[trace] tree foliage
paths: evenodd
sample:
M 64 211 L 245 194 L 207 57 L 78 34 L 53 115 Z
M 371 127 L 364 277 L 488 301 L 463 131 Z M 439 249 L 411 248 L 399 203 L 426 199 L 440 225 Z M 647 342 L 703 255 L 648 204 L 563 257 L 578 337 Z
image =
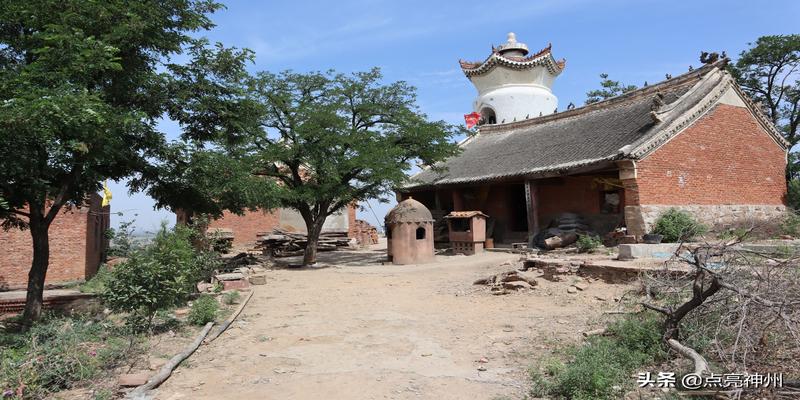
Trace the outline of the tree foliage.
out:
M 800 34 L 776 35 L 759 37 L 754 43 L 748 43 L 751 47 L 740 54 L 738 60 L 729 68 L 744 91 L 755 101 L 761 103 L 766 114 L 783 134 L 786 140 L 793 146 L 800 140 L 800 133 L 797 129 L 800 125 Z
M 380 70 L 374 70 L 346 75 L 332 72 L 305 74 L 286 72 L 280 74 L 262 73 L 258 75 L 257 94 L 267 110 L 261 122 L 265 133 L 254 138 L 250 146 L 253 154 L 260 159 L 260 173 L 278 182 L 276 194 L 281 205 L 295 209 L 302 215 L 310 234 L 303 263 L 314 263 L 316 255 L 316 242 L 325 220 L 328 216 L 359 200 L 381 197 L 403 182 L 414 161 L 430 165 L 456 153 L 457 147 L 451 140 L 458 130 L 442 121 L 431 123 L 416 105 L 415 89 L 404 82 L 382 84 Z
M 142 190 L 155 200 L 155 207 L 184 212 L 192 220 L 194 216 L 205 215 L 211 218 L 221 218 L 224 211 L 231 211 L 238 214 L 258 208 L 267 209 L 274 207 L 272 203 L 275 184 L 254 174 L 255 165 L 251 157 L 243 154 L 212 148 L 207 148 L 187 142 L 176 142 L 160 153 L 158 162 L 148 168 L 146 172 L 131 180 L 130 186 L 133 191 Z
M 33 260 L 28 282 L 28 295 L 25 313 L 26 325 L 39 317 L 45 278 L 49 261 L 49 226 L 65 205 L 82 206 L 87 196 L 99 190 L 102 179 L 120 179 L 144 168 L 155 150 L 162 147 L 163 137 L 155 128 L 155 121 L 165 113 L 170 95 L 168 75 L 162 72 L 169 59 L 195 40 L 190 34 L 213 26 L 207 15 L 221 6 L 210 0 L 173 0 L 153 1 L 9 0 L 0 2 L 0 148 L 13 149 L 14 157 L 0 157 L 0 195 L 9 205 L 2 210 L 3 227 L 29 227 L 33 241 Z
M 623 84 L 618 81 L 612 81 L 607 73 L 601 73 L 600 76 L 601 80 L 599 89 L 590 90 L 586 93 L 587 97 L 585 103 L 590 104 L 614 97 L 637 89 L 636 85 L 627 85 Z
M 168 144 L 154 157 L 153 164 L 130 181 L 131 191 L 144 191 L 156 200 L 156 207 L 184 212 L 190 219 L 194 215 L 207 215 L 213 218 L 221 217 L 226 210 L 238 213 L 258 207 L 271 208 L 272 183 L 255 175 L 253 159 L 243 152 L 241 146 L 245 139 L 260 131 L 259 121 L 264 108 L 253 95 L 251 76 L 245 68 L 254 59 L 251 51 L 225 47 L 218 43 L 210 47 L 205 40 L 198 40 L 186 51 L 191 58 L 186 64 L 169 64 L 168 88 L 172 95 L 167 103 L 167 115 L 182 128 L 181 139 Z

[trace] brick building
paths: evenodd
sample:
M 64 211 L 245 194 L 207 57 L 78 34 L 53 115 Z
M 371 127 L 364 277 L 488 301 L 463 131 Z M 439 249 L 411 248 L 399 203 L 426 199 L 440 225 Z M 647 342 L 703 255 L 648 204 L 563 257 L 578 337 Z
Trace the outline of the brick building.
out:
M 527 58 L 527 48 L 510 35 L 509 42 L 495 49 L 485 62 L 461 63 L 462 69 L 479 91 L 474 110 L 481 116 L 478 133 L 461 143 L 462 153 L 442 163 L 443 170 L 424 169 L 397 193 L 401 199 L 411 195 L 431 209 L 435 216 L 461 210 L 479 210 L 492 217 L 494 242 L 521 241 L 547 227 L 561 213 L 579 214 L 595 232 L 604 233 L 624 225 L 630 234 L 640 236 L 648 232 L 662 211 L 674 207 L 692 212 L 701 221 L 712 226 L 723 226 L 743 220 L 775 218 L 785 211 L 787 142 L 724 69 L 725 60 L 714 61 L 688 73 L 603 101 L 560 112 L 549 107 L 555 98 L 549 86 L 565 66 L 565 61 L 554 61 L 549 47 Z M 546 96 L 542 102 L 525 102 L 524 98 Z
M 49 267 L 46 278 L 46 284 L 53 284 L 85 280 L 93 276 L 104 258 L 108 243 L 105 234 L 110 225 L 109 206 L 101 207 L 101 197 L 94 193 L 84 207 L 65 209 L 53 221 L 49 231 L 50 247 Z M 0 248 L 2 252 L 0 259 L 0 290 L 25 288 L 32 259 L 32 242 L 29 230 L 12 229 L 8 231 L 0 230 Z
M 226 211 L 222 217 L 209 223 L 209 231 L 220 230 L 232 233 L 234 246 L 238 248 L 251 247 L 255 244 L 258 232 L 268 232 L 274 229 L 280 229 L 292 232 L 306 232 L 306 226 L 300 214 L 294 210 L 283 208 L 279 208 L 271 211 L 249 211 L 240 216 Z M 355 205 L 351 205 L 341 212 L 328 217 L 323 228 L 323 232 L 347 232 L 349 237 L 357 237 L 356 210 Z M 178 213 L 178 221 L 182 218 Z

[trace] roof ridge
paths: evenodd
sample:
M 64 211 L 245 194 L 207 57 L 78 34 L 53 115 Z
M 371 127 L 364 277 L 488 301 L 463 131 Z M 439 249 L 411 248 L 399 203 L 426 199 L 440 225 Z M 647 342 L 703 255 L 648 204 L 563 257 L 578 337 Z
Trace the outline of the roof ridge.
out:
M 517 128 L 579 115 L 596 110 L 605 108 L 610 105 L 621 103 L 647 95 L 654 94 L 658 92 L 665 87 L 680 86 L 699 76 L 703 76 L 711 72 L 716 69 L 720 69 L 727 63 L 727 59 L 722 59 L 714 63 L 706 64 L 699 68 L 657 83 L 633 90 L 611 98 L 606 99 L 569 110 L 525 120 L 501 124 L 483 125 L 479 127 L 479 131 L 483 131 L 487 133 L 508 128 Z

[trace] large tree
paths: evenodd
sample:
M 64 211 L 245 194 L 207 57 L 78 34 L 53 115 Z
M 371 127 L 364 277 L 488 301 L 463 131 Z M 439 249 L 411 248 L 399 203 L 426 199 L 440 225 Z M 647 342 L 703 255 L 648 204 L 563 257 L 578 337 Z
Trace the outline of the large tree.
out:
M 587 97 L 585 104 L 591 104 L 623 94 L 637 89 L 636 85 L 627 85 L 620 82 L 609 79 L 609 75 L 606 73 L 601 73 L 600 76 L 601 80 L 599 89 L 590 90 L 586 93 Z
M 31 230 L 33 257 L 28 280 L 27 300 L 23 318 L 26 327 L 40 317 L 44 284 L 49 262 L 49 226 L 65 206 L 81 206 L 89 194 L 98 191 L 102 178 L 119 179 L 145 167 L 154 150 L 163 147 L 163 136 L 155 130 L 155 121 L 163 115 L 169 94 L 163 66 L 166 62 L 194 40 L 189 34 L 213 26 L 207 15 L 221 6 L 210 0 L 93 1 L 73 0 L 7 0 L 0 3 L 0 146 L 8 154 L 0 159 L 0 195 L 9 205 L 2 210 L 3 227 L 22 227 Z
M 189 61 L 183 64 L 171 64 L 167 66 L 170 97 L 167 101 L 167 116 L 181 127 L 181 138 L 165 146 L 153 159 L 153 164 L 132 179 L 129 186 L 132 191 L 144 191 L 156 200 L 155 207 L 183 213 L 186 222 L 191 223 L 195 216 L 222 217 L 224 210 L 238 214 L 251 209 L 268 209 L 274 206 L 272 192 L 275 183 L 253 173 L 256 168 L 253 157 L 245 152 L 246 139 L 261 131 L 260 122 L 265 108 L 256 98 L 252 87 L 254 80 L 245 68 L 253 62 L 253 53 L 246 49 L 225 48 L 220 43 L 210 47 L 206 41 L 200 39 L 188 49 Z
M 740 54 L 737 62 L 729 67 L 744 91 L 756 102 L 760 102 L 766 114 L 783 134 L 786 140 L 793 146 L 800 141 L 800 76 L 800 34 L 764 36 L 757 39 L 755 43 L 748 43 L 751 47 Z
M 220 218 L 226 210 L 239 215 L 248 210 L 266 210 L 274 207 L 274 182 L 254 173 L 257 164 L 252 156 L 237 151 L 218 148 L 205 148 L 202 144 L 180 141 L 168 145 L 166 149 L 160 153 L 156 162 L 142 173 L 130 181 L 131 191 L 143 191 L 155 200 L 155 207 L 166 209 L 182 214 L 184 223 L 192 224 L 199 217 Z
M 360 200 L 383 196 L 405 181 L 412 162 L 430 165 L 456 153 L 457 147 L 452 140 L 458 129 L 443 122 L 431 122 L 418 110 L 414 88 L 403 82 L 383 84 L 380 70 L 347 75 L 330 72 L 301 74 L 289 72 L 279 74 L 261 73 L 257 90 L 267 110 L 262 122 L 265 132 L 252 140 L 252 152 L 260 158 L 262 174 L 278 182 L 277 196 L 283 206 L 297 210 L 304 219 L 308 234 L 303 263 L 307 265 L 315 262 L 318 238 L 327 217 Z

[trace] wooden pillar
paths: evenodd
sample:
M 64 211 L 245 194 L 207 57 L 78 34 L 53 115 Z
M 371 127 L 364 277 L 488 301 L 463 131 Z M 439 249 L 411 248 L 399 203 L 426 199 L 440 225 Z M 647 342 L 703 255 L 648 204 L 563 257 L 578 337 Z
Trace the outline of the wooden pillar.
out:
M 453 211 L 463 211 L 464 209 L 463 199 L 461 193 L 462 192 L 458 189 L 454 189 L 452 192 L 453 204 Z
M 531 180 L 525 180 L 525 194 L 529 240 L 539 231 L 538 208 L 538 199 L 535 182 Z

